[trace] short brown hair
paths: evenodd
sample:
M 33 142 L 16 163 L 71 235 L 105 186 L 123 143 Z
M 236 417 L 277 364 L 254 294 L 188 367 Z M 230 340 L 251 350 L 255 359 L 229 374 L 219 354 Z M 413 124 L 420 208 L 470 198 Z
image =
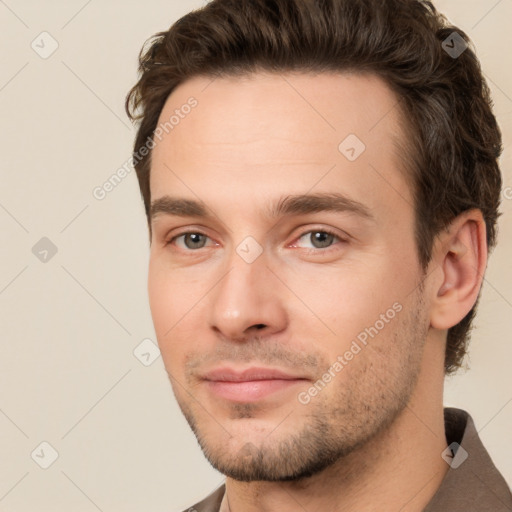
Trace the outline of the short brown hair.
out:
M 457 216 L 468 209 L 479 208 L 485 219 L 488 251 L 496 244 L 498 210 L 502 181 L 498 160 L 502 150 L 501 133 L 493 114 L 490 93 L 470 40 L 462 30 L 450 24 L 429 1 L 413 0 L 213 0 L 203 8 L 193 11 L 180 19 L 166 31 L 155 34 L 144 44 L 139 56 L 139 80 L 128 93 L 125 106 L 131 120 L 140 122 L 134 146 L 134 161 L 150 230 L 150 190 L 149 181 L 151 153 L 141 158 L 139 151 L 154 134 L 161 111 L 168 97 L 180 83 L 197 76 L 221 76 L 249 74 L 256 71 L 369 72 L 381 77 L 400 98 L 400 109 L 411 129 L 406 143 L 411 185 L 415 204 L 416 242 L 420 264 L 425 270 L 429 262 L 435 237 Z M 460 367 L 466 353 L 472 321 L 478 301 L 462 321 L 448 330 L 444 372 L 451 373 Z M 453 32 L 464 50 L 457 58 L 448 52 L 445 41 L 454 47 Z

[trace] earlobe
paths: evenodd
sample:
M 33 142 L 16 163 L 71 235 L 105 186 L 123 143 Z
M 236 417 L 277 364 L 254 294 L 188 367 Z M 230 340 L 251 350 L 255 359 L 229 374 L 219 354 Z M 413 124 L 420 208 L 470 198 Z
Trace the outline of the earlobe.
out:
M 437 287 L 432 303 L 431 314 L 431 326 L 437 329 L 446 330 L 460 322 L 471 309 L 477 300 L 481 286 L 487 262 L 486 226 L 480 210 L 470 210 L 457 217 L 451 224 L 448 229 L 440 234 L 434 247 L 433 257 L 439 266 L 440 283 Z

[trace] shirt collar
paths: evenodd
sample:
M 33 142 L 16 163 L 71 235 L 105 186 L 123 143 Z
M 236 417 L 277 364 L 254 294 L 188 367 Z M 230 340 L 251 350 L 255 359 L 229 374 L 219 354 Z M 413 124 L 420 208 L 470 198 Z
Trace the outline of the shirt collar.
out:
M 444 414 L 447 445 L 456 453 L 451 458 L 448 449 L 441 455 L 451 465 L 439 488 L 423 512 L 437 512 L 441 510 L 449 510 L 453 512 L 466 512 L 476 510 L 480 512 L 512 512 L 512 495 L 506 482 L 495 466 L 480 439 L 473 420 L 467 412 L 457 408 L 444 408 Z

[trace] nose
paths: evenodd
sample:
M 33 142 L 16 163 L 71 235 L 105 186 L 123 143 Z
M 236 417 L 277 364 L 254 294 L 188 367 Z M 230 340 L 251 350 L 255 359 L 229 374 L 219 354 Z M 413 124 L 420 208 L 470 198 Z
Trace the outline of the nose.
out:
M 250 264 L 245 261 L 235 253 L 230 261 L 229 271 L 220 280 L 210 295 L 210 326 L 219 335 L 226 339 L 234 341 L 244 341 L 252 336 L 268 336 L 284 330 L 287 324 L 287 315 L 285 307 L 283 285 L 267 267 L 264 254 Z

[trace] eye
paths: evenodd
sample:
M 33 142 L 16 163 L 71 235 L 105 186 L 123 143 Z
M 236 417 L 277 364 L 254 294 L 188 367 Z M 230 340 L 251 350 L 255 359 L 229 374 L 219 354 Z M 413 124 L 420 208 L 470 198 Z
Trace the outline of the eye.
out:
M 209 237 L 199 232 L 186 232 L 175 236 L 169 240 L 166 244 L 167 245 L 174 243 L 180 248 L 186 250 L 192 250 L 204 248 L 206 244 L 206 241 Z
M 338 241 L 345 242 L 340 236 L 329 230 L 325 229 L 311 230 L 302 234 L 292 246 L 294 247 L 306 245 L 306 249 L 328 249 Z M 208 236 L 200 232 L 190 231 L 176 235 L 169 240 L 166 245 L 174 244 L 179 248 L 186 251 L 193 251 L 207 247 Z M 309 248 L 307 245 L 309 243 Z
M 328 230 L 323 229 L 321 230 L 312 230 L 307 232 L 303 234 L 298 238 L 298 242 L 302 241 L 309 242 L 311 246 L 305 248 L 319 249 L 323 249 L 331 247 L 336 240 L 344 242 L 344 240 L 334 233 Z

